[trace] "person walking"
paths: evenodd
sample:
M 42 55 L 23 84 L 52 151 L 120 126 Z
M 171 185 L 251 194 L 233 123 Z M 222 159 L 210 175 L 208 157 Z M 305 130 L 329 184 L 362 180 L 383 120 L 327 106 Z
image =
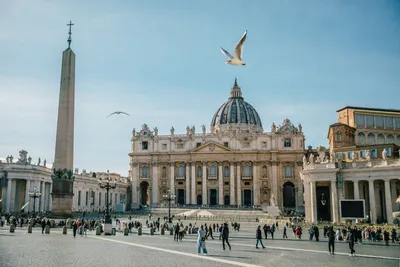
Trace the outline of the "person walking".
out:
M 265 249 L 265 246 L 263 245 L 262 238 L 261 226 L 260 225 L 257 227 L 256 234 L 256 249 L 259 249 L 258 244 L 260 243 L 263 249 Z
M 231 246 L 228 240 L 229 236 L 229 228 L 227 223 L 224 223 L 224 225 L 222 231 L 222 240 L 223 250 L 225 250 L 225 241 L 229 247 L 229 250 L 231 250 Z
M 174 234 L 175 232 L 174 237 L 174 241 L 176 240 L 178 243 L 179 239 L 179 232 L 180 228 L 179 223 L 177 223 L 174 230 L 175 231 Z
M 265 239 L 268 239 L 268 226 L 265 224 L 264 223 L 263 229 L 264 231 Z
M 355 252 L 354 248 L 355 242 L 355 231 L 349 227 L 348 231 L 347 240 L 349 244 L 350 253 L 349 256 L 355 256 Z
M 333 231 L 333 226 L 332 226 L 328 228 L 326 234 L 328 237 L 328 245 L 329 253 L 332 255 L 334 255 L 335 245 L 335 237 L 336 235 L 334 229 Z
M 201 253 L 201 249 L 203 250 L 203 254 L 206 255 L 208 254 L 208 252 L 206 248 L 205 240 L 206 232 L 205 233 L 203 225 L 201 225 L 199 230 L 198 231 L 197 248 L 197 254 L 199 255 Z
M 287 230 L 288 226 L 286 225 L 285 224 L 283 231 L 283 239 L 287 238 L 286 239 L 288 238 L 287 234 Z
M 213 233 L 213 227 L 211 227 L 211 224 L 208 228 L 208 232 L 206 236 L 208 239 L 209 235 L 212 239 L 213 240 L 214 240 Z
M 76 234 L 78 226 L 76 222 L 77 221 L 73 221 L 72 225 L 73 231 L 73 236 L 75 239 L 76 235 Z

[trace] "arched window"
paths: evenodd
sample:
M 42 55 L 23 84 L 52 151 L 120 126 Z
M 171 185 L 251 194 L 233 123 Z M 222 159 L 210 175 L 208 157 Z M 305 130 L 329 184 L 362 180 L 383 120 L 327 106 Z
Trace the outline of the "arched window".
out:
M 178 177 L 184 177 L 185 167 L 183 166 L 179 166 L 178 171 Z
M 229 177 L 230 175 L 230 171 L 228 166 L 225 166 L 224 171 L 224 177 Z
M 250 166 L 246 166 L 248 165 L 244 166 L 243 172 L 243 176 L 247 176 L 247 177 L 251 175 L 250 172 Z
M 210 176 L 217 176 L 217 170 L 216 166 L 212 165 L 210 168 Z
M 165 166 L 162 168 L 162 177 L 165 178 L 167 177 L 167 170 Z
M 143 166 L 145 167 L 142 167 L 142 177 L 147 177 L 147 170 L 148 172 L 147 166 Z
M 198 177 L 202 177 L 203 173 L 202 167 L 200 166 L 198 166 L 197 171 L 197 175 Z
M 262 175 L 263 177 L 267 177 L 268 175 L 268 171 L 267 166 L 264 165 L 262 168 Z
M 292 167 L 290 164 L 286 166 L 285 169 L 285 178 L 291 178 L 293 176 L 292 173 Z
M 358 143 L 361 144 L 365 144 L 365 134 L 361 132 L 358 134 Z
M 368 136 L 368 145 L 374 145 L 375 143 L 375 135 L 373 133 L 369 133 Z
M 387 143 L 390 144 L 394 144 L 395 143 L 394 138 L 394 136 L 392 135 L 388 135 L 387 138 Z
M 385 140 L 383 134 L 379 134 L 377 138 L 377 143 L 380 144 L 384 144 L 385 142 Z

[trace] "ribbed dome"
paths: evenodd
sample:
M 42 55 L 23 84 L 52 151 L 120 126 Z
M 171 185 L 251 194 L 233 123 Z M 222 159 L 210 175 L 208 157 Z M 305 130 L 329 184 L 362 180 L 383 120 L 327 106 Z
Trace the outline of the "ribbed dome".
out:
M 211 124 L 212 128 L 218 125 L 241 124 L 254 125 L 260 127 L 262 130 L 262 124 L 259 116 L 256 110 L 248 103 L 243 99 L 240 87 L 237 84 L 237 80 L 235 77 L 235 83 L 231 90 L 229 99 L 219 108 L 213 117 Z

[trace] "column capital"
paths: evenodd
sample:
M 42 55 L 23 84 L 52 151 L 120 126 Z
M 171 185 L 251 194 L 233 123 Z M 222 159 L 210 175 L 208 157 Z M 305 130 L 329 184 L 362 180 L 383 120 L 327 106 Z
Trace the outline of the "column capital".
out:
M 138 162 L 134 162 L 132 163 L 131 164 L 132 167 L 137 167 L 138 166 Z

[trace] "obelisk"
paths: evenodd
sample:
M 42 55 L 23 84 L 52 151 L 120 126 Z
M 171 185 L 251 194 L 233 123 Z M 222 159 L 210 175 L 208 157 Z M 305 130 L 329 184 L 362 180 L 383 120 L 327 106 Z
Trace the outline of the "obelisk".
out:
M 66 26 L 69 26 L 68 48 L 63 51 L 62 59 L 61 76 L 59 100 L 56 141 L 52 180 L 53 180 L 52 191 L 52 215 L 59 217 L 68 217 L 72 214 L 73 194 L 73 184 L 74 178 L 72 174 L 73 166 L 74 136 L 74 112 L 75 90 L 75 55 L 71 48 L 71 31 L 72 21 Z

